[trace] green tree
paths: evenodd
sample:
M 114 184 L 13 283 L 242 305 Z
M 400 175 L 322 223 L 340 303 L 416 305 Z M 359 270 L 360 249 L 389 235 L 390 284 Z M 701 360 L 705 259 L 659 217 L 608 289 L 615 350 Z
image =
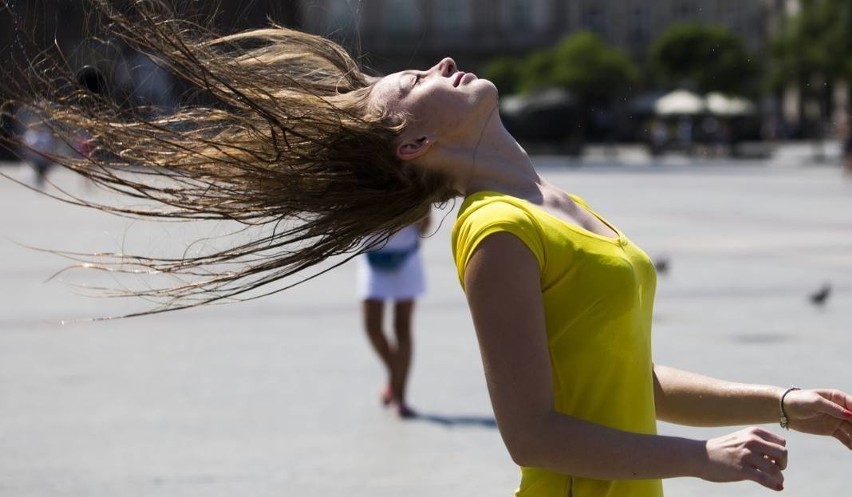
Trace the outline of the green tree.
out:
M 493 59 L 487 64 L 483 70 L 483 77 L 494 83 L 500 93 L 508 95 L 518 91 L 521 78 L 521 60 L 512 57 L 504 56 Z
M 639 72 L 632 60 L 623 52 L 606 44 L 598 35 L 590 32 L 580 32 L 566 39 L 556 46 L 554 52 L 556 63 L 553 76 L 556 84 L 564 87 L 581 97 L 591 101 L 606 100 L 639 81 Z
M 667 84 L 687 86 L 704 93 L 715 91 L 738 94 L 748 94 L 753 92 L 753 81 L 757 73 L 757 65 L 748 52 L 742 40 L 725 27 L 693 23 L 675 24 L 661 34 L 652 45 L 650 51 L 650 59 L 653 71 L 660 80 Z
M 785 20 L 772 42 L 772 68 L 767 82 L 772 90 L 779 91 L 792 84 L 800 91 L 800 114 L 804 119 L 804 103 L 809 100 L 819 101 L 822 119 L 827 119 L 834 104 L 834 85 L 839 81 L 852 82 L 852 3 L 847 0 L 801 0 L 799 13 L 794 17 Z
M 639 72 L 632 60 L 621 51 L 609 45 L 596 34 L 584 31 L 571 35 L 563 40 L 553 48 L 532 53 L 524 62 L 520 87 L 524 90 L 532 90 L 544 87 L 560 87 L 566 89 L 585 102 L 605 102 L 639 80 Z
M 576 107 L 576 118 L 573 123 L 574 133 L 572 140 L 581 141 L 589 137 L 614 136 L 615 129 L 612 105 L 613 98 L 623 93 L 639 80 L 639 71 L 630 58 L 623 52 L 609 45 L 595 33 L 582 31 L 567 37 L 553 47 L 532 52 L 523 61 L 518 89 L 524 93 L 546 88 L 558 88 L 566 90 L 576 99 L 571 105 Z
M 519 91 L 526 93 L 551 86 L 554 86 L 553 69 L 556 63 L 552 48 L 535 50 L 522 60 L 521 77 L 519 83 Z

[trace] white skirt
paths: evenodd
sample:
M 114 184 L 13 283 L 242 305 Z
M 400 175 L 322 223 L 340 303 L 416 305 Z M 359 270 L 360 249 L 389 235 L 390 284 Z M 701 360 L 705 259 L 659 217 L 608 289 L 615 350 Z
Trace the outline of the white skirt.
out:
M 374 269 L 369 263 L 365 254 L 358 256 L 358 294 L 361 299 L 392 300 L 398 301 L 407 300 L 412 300 L 424 293 L 425 289 L 425 280 L 420 251 L 419 249 L 408 256 L 403 264 L 397 269 L 391 271 Z

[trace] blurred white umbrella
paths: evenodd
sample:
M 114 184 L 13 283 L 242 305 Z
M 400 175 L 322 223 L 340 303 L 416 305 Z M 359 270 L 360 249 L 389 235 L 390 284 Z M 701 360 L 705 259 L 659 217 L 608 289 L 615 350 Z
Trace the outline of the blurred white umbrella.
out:
M 706 100 L 706 107 L 709 113 L 725 117 L 741 116 L 753 114 L 756 109 L 755 105 L 750 101 L 744 98 L 738 97 L 730 97 L 718 92 L 714 92 L 707 95 Z
M 678 115 L 696 115 L 705 112 L 705 100 L 700 96 L 687 90 L 675 90 L 659 98 L 654 105 L 654 110 L 657 115 L 665 116 Z

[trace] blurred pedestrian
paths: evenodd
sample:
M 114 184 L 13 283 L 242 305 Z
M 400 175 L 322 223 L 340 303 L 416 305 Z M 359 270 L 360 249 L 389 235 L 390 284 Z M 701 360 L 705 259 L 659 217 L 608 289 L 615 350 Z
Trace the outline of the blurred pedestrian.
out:
M 46 113 L 39 109 L 41 104 L 19 105 L 11 119 L 14 123 L 13 132 L 19 135 L 17 150 L 18 157 L 31 166 L 34 172 L 34 182 L 37 188 L 43 188 L 47 181 L 48 173 L 62 157 L 84 157 L 89 154 L 90 138 L 83 130 L 59 129 L 60 123 L 50 121 Z
M 193 40 L 175 19 L 158 16 L 147 1 L 132 5 L 146 14 L 132 19 L 100 2 L 110 18 L 104 24 L 128 42 L 180 69 L 182 77 L 209 91 L 218 105 L 180 110 L 166 121 L 127 120 L 116 126 L 112 109 L 102 112 L 83 101 L 66 100 L 50 107 L 52 117 L 86 125 L 97 147 L 107 147 L 113 154 L 92 154 L 87 164 L 67 159 L 63 164 L 114 190 L 160 201 L 165 207 L 116 205 L 100 208 L 150 217 L 219 219 L 271 227 L 257 238 L 213 253 L 165 259 L 120 254 L 113 269 L 190 278 L 174 287 L 134 291 L 137 295 L 165 299 L 165 311 L 223 301 L 316 266 L 331 257 L 350 255 L 375 235 L 387 236 L 425 217 L 433 204 L 464 196 L 452 234 L 453 254 L 477 335 L 491 401 L 500 433 L 513 460 L 521 466 L 520 497 L 660 497 L 663 478 L 690 476 L 717 482 L 749 480 L 782 491 L 788 456 L 784 437 L 755 426 L 708 439 L 657 435 L 657 420 L 692 426 L 753 425 L 776 422 L 783 428 L 832 437 L 852 449 L 852 396 L 835 389 L 803 389 L 729 382 L 667 367 L 652 361 L 651 330 L 656 278 L 652 261 L 629 237 L 579 197 L 556 188 L 539 175 L 526 152 L 506 130 L 499 116 L 496 86 L 462 70 L 449 57 L 426 69 L 410 69 L 380 77 L 368 76 L 340 46 L 320 37 L 276 27 L 213 39 Z M 123 175 L 128 165 L 145 174 Z M 195 127 L 173 126 L 182 120 L 194 121 Z
M 422 221 L 404 228 L 392 236 L 377 248 L 371 249 L 361 256 L 358 270 L 359 284 L 359 293 L 362 299 L 363 323 L 371 346 L 381 361 L 387 374 L 387 382 L 380 395 L 381 403 L 385 406 L 392 406 L 400 418 L 408 418 L 417 415 L 407 402 L 406 390 L 413 353 L 412 325 L 416 298 L 425 291 L 424 271 L 419 247 L 421 238 L 429 227 L 430 220 L 428 215 Z M 393 314 L 392 321 L 393 339 L 386 335 L 384 327 L 385 302 L 393 302 Z
M 21 138 L 21 145 L 18 149 L 18 154 L 21 159 L 31 166 L 34 172 L 35 184 L 38 188 L 43 188 L 46 183 L 49 170 L 54 166 L 54 157 L 59 153 L 63 152 L 62 142 L 54 133 L 49 123 L 45 121 L 33 107 L 27 106 L 21 106 L 16 113 L 15 118 Z

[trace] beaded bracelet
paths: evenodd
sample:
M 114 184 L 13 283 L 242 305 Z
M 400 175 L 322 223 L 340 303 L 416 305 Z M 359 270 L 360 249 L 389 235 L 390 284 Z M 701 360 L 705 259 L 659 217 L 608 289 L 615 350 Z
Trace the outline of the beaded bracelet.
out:
M 780 400 L 780 418 L 779 423 L 782 428 L 789 430 L 789 422 L 784 406 L 784 400 L 787 395 L 788 394 L 793 391 L 800 390 L 800 388 L 796 387 L 790 387 L 781 395 Z

